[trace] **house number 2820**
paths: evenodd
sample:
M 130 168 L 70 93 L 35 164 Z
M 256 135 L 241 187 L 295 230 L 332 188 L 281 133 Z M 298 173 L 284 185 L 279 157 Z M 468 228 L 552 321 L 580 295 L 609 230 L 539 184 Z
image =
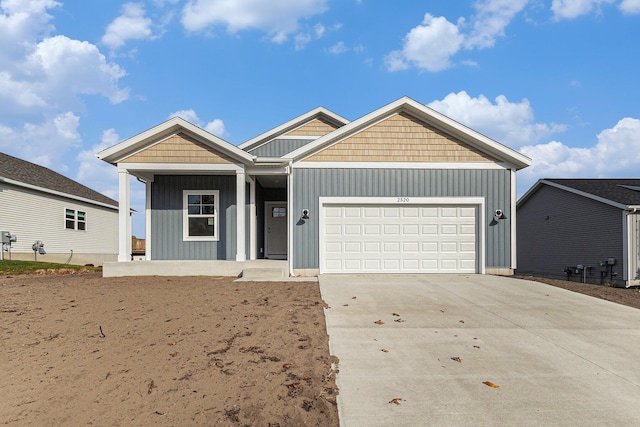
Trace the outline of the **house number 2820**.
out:
M 409 202 L 409 198 L 407 197 L 397 197 L 397 203 L 405 203 Z

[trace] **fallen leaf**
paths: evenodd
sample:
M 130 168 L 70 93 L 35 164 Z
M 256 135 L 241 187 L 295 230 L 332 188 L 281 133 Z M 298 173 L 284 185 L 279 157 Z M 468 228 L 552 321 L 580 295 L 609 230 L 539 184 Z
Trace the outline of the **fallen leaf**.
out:
M 293 388 L 301 384 L 299 383 L 301 382 L 292 382 L 294 383 L 286 384 L 285 384 L 287 388 Z
M 482 383 L 492 388 L 497 388 L 501 387 L 489 381 L 486 381 Z
M 384 324 L 385 323 L 381 320 L 378 320 L 373 323 L 380 325 Z
M 222 362 L 218 361 L 216 363 L 215 361 L 215 365 L 219 368 L 221 368 L 225 365 Z
M 345 307 L 349 306 L 349 304 L 343 304 L 344 308 Z
M 353 295 L 352 299 L 356 299 L 358 297 L 354 296 Z
M 472 347 L 479 349 L 480 349 L 480 346 L 475 345 Z
M 405 321 L 405 320 L 398 318 L 400 319 L 396 319 L 393 321 L 400 323 L 406 322 Z
M 173 357 L 176 357 L 178 354 L 178 352 L 175 352 L 170 354 L 172 358 Z
M 393 316 L 399 317 L 401 315 L 397 313 L 392 313 Z
M 396 405 L 400 405 L 400 402 L 404 400 L 401 398 L 395 398 L 388 402 L 391 403 L 392 403 Z
M 124 311 L 125 309 L 125 307 L 120 307 L 120 308 L 115 311 Z
M 285 363 L 283 366 L 284 369 L 289 369 L 294 366 L 293 365 L 292 363 Z
M 464 324 L 465 323 L 464 320 L 460 320 L 459 322 Z
M 461 363 L 462 359 L 459 357 L 453 357 L 450 359 L 459 363 Z
M 178 343 L 174 341 L 174 342 L 167 343 L 169 344 L 167 345 L 174 346 Z
M 388 353 L 390 351 L 387 349 L 381 349 L 382 352 Z

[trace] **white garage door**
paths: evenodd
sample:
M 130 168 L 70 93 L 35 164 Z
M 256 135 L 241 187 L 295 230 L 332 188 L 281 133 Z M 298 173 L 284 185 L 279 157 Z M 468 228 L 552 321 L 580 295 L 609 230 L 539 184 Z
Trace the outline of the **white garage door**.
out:
M 323 219 L 321 232 L 321 273 L 441 273 L 450 272 L 474 273 L 478 271 L 477 252 L 477 206 L 437 205 L 330 205 L 324 205 L 322 211 Z

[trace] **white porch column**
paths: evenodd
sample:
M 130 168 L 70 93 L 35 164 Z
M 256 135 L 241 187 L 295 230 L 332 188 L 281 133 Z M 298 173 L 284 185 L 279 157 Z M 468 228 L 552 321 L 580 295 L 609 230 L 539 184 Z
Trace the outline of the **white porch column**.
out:
M 249 178 L 250 192 L 249 210 L 250 220 L 249 225 L 250 241 L 250 245 L 249 252 L 250 260 L 257 260 L 257 227 L 256 204 L 256 192 L 255 178 Z
M 145 215 L 145 260 L 151 260 L 151 246 L 152 242 L 151 237 L 151 196 L 152 186 L 153 180 L 147 180 L 146 182 Z
M 130 206 L 130 175 L 128 171 L 124 169 L 118 169 L 119 183 L 119 247 L 118 262 L 127 262 L 131 261 L 131 252 L 132 238 Z
M 236 247 L 237 245 L 236 261 L 246 261 L 246 246 L 245 242 L 246 232 L 246 226 L 245 213 L 246 209 L 245 204 L 245 190 L 246 192 L 245 183 L 245 172 L 244 170 L 236 172 L 236 191 L 237 195 L 236 199 L 237 221 L 237 238 Z

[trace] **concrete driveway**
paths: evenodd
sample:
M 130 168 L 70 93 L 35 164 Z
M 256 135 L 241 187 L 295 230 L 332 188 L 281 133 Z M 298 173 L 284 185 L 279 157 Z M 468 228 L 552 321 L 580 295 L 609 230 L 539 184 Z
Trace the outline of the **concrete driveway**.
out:
M 339 387 L 338 406 L 342 426 L 359 426 L 578 425 L 583 426 L 640 425 L 640 310 L 627 307 L 535 282 L 483 275 L 322 275 L 319 280 L 322 297 L 328 305 L 326 317 L 331 353 L 340 359 L 337 383 Z M 486 380 L 500 388 L 485 385 Z

